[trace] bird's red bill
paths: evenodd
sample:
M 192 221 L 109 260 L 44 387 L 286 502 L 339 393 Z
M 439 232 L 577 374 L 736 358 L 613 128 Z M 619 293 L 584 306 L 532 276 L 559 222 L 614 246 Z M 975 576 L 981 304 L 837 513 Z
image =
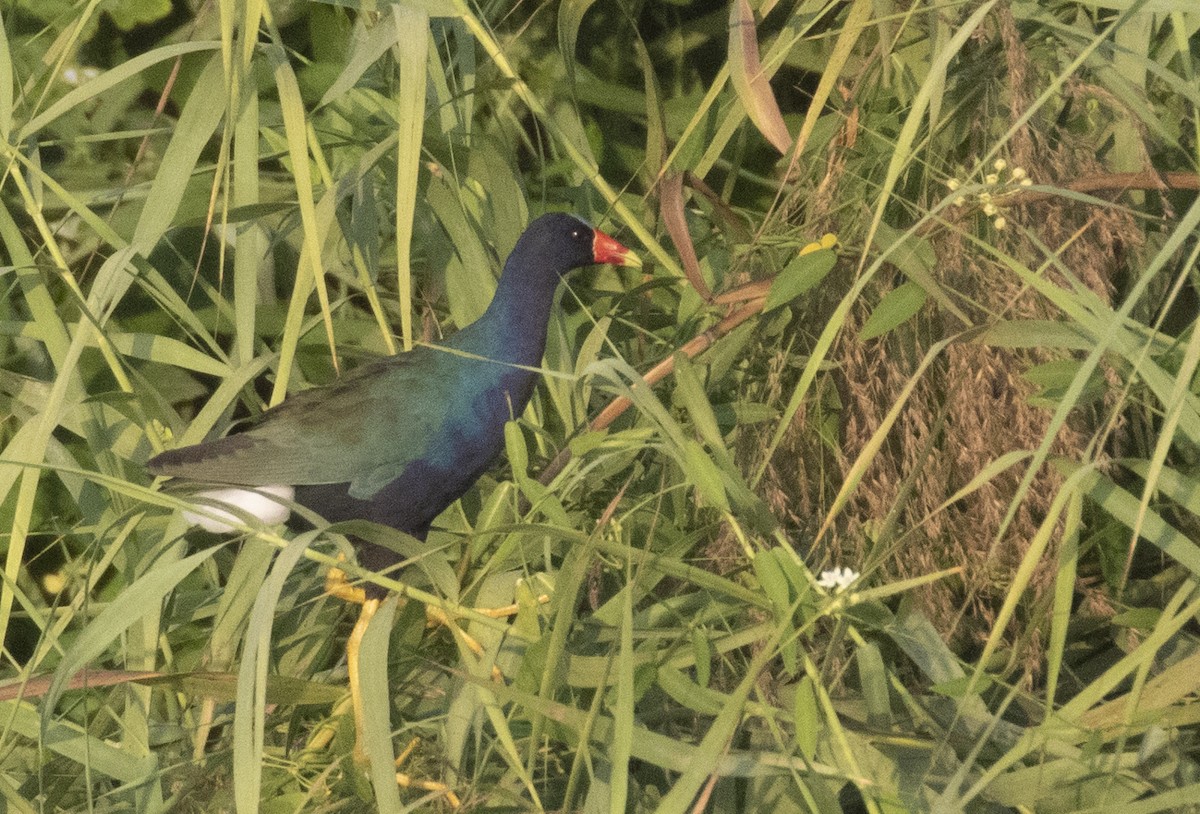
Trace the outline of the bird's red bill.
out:
M 640 267 L 642 264 L 640 259 L 637 255 L 610 236 L 597 229 L 594 231 L 593 250 L 593 256 L 596 263 L 603 263 L 626 266 Z

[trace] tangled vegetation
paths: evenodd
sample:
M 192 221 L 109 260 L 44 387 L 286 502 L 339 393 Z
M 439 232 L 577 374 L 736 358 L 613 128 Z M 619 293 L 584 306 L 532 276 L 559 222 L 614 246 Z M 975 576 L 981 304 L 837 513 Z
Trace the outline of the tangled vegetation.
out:
M 0 797 L 11 811 L 399 811 L 1148 812 L 1200 810 L 1200 589 L 1199 243 L 1200 11 L 1160 0 L 617 2 L 15 0 L 0 11 L 0 405 L 0 529 L 5 558 L 0 608 Z M 534 403 L 507 428 L 507 456 L 437 523 L 426 547 L 380 529 L 355 529 L 407 555 L 404 569 L 379 575 L 361 570 L 339 529 L 254 528 L 231 539 L 185 528 L 180 497 L 144 471 L 153 453 L 206 438 L 371 358 L 444 337 L 483 311 L 503 260 L 528 220 L 548 210 L 576 211 L 642 254 L 645 268 L 583 271 L 562 291 Z M 364 639 L 367 760 L 356 760 L 343 645 L 355 612 L 325 590 L 333 565 L 394 590 Z

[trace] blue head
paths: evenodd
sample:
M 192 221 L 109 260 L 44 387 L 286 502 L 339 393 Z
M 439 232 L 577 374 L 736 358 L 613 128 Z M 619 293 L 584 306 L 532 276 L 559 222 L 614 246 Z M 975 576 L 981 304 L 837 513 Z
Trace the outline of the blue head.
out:
M 452 345 L 491 358 L 524 365 L 536 365 L 540 363 L 546 339 L 547 325 L 555 291 L 563 277 L 573 269 L 598 263 L 641 266 L 638 257 L 609 236 L 570 214 L 554 213 L 540 216 L 526 228 L 506 262 L 493 299 L 487 310 L 476 322 L 460 331 L 452 340 Z
M 511 270 L 529 278 L 529 282 L 543 282 L 553 287 L 557 285 L 559 278 L 576 268 L 599 263 L 611 263 L 619 265 L 640 265 L 640 260 L 631 252 L 615 240 L 572 215 L 561 213 L 551 213 L 539 217 L 529 225 L 519 239 L 505 266 L 506 273 Z

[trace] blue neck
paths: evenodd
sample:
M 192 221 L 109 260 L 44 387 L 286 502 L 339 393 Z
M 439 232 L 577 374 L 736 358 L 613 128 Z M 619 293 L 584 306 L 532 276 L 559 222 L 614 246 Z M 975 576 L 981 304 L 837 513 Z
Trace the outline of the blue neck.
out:
M 454 336 L 449 344 L 460 349 L 504 363 L 534 367 L 539 366 L 544 352 L 550 314 L 560 275 L 552 271 L 526 269 L 515 252 L 509 259 L 500 278 L 493 300 L 480 318 Z

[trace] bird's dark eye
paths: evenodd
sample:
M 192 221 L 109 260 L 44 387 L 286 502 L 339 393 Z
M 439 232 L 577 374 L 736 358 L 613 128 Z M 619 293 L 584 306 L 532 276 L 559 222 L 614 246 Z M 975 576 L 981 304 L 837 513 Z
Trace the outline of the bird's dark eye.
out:
M 572 239 L 577 239 L 581 237 L 581 231 L 578 229 L 573 229 L 571 235 Z

